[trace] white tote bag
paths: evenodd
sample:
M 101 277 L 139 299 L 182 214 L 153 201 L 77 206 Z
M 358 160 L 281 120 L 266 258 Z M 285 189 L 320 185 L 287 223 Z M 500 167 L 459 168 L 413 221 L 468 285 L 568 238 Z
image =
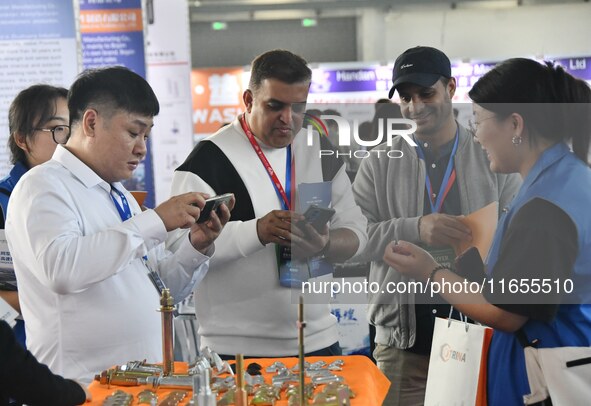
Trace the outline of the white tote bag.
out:
M 451 319 L 436 318 L 426 387 L 425 406 L 486 405 L 486 374 L 488 350 L 492 334 L 492 329 L 481 325 L 470 324 L 465 321 L 459 321 Z
M 524 348 L 527 373 L 531 394 L 524 397 L 524 404 L 531 405 L 538 403 L 549 404 L 549 397 L 553 406 L 587 405 L 591 403 L 591 347 L 567 347 L 547 348 L 537 349 L 530 346 Z

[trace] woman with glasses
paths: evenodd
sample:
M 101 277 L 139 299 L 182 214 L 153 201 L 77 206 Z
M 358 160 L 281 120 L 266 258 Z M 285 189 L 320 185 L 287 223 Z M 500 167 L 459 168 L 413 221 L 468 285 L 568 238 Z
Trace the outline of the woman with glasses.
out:
M 488 405 L 522 405 L 530 390 L 526 372 L 523 346 L 536 342 L 537 348 L 582 347 L 591 346 L 591 184 L 591 170 L 587 163 L 591 133 L 591 90 L 585 82 L 574 78 L 559 67 L 526 59 L 518 58 L 508 60 L 494 68 L 480 79 L 468 94 L 473 101 L 474 136 L 489 157 L 491 170 L 498 173 L 519 173 L 524 180 L 521 188 L 500 220 L 486 260 L 486 279 L 482 292 L 443 293 L 443 298 L 469 317 L 495 328 L 488 356 Z M 415 245 L 405 242 L 387 245 L 383 260 L 400 272 L 417 280 L 441 283 L 464 283 L 464 278 L 441 266 L 427 253 Z
M 4 231 L 4 224 L 10 195 L 16 184 L 27 171 L 33 167 L 50 160 L 58 144 L 65 144 L 69 137 L 69 113 L 67 105 L 67 89 L 48 85 L 34 85 L 18 93 L 9 109 L 9 128 L 10 134 L 8 144 L 11 155 L 11 162 L 14 166 L 7 177 L 0 181 L 0 228 Z M 0 270 L 0 296 L 14 308 L 20 312 L 14 272 Z M 25 341 L 24 325 L 22 320 L 17 320 L 17 324 L 14 329 L 18 340 L 24 347 Z

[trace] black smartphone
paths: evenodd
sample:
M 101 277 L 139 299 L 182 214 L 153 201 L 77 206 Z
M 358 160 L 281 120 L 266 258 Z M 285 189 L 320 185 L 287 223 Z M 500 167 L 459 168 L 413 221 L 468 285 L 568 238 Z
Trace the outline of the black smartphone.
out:
M 305 220 L 301 221 L 297 223 L 298 227 L 305 231 L 305 223 L 311 224 L 314 229 L 320 233 L 328 222 L 334 215 L 336 211 L 331 208 L 325 208 L 315 205 L 310 205 L 304 214 Z
M 483 262 L 480 253 L 476 247 L 471 247 L 455 258 L 455 265 L 456 273 L 461 276 L 472 282 L 476 282 L 481 283 L 486 276 Z
M 223 203 L 228 204 L 233 196 L 232 192 L 216 196 L 206 199 L 204 208 L 202 210 L 199 217 L 196 222 L 199 223 L 203 223 L 209 220 L 211 215 L 212 211 L 216 211 Z

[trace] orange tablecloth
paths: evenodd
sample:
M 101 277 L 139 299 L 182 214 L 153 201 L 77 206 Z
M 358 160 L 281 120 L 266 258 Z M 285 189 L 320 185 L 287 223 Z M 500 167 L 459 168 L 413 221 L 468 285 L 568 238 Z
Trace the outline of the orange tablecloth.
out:
M 344 359 L 343 370 L 334 373 L 344 377 L 345 381 L 356 394 L 356 398 L 351 400 L 351 405 L 364 406 L 381 405 L 390 385 L 389 381 L 367 357 L 361 356 L 339 356 L 335 357 L 306 357 L 306 361 L 311 363 L 322 360 L 329 363 L 337 359 Z M 120 387 L 112 386 L 108 388 L 94 381 L 89 388 L 94 400 L 89 405 L 102 405 L 104 399 L 118 389 L 122 390 L 135 396 L 147 387 L 143 386 L 139 387 Z M 276 359 L 245 359 L 245 366 L 252 362 L 256 362 L 262 366 L 266 383 L 271 384 L 271 378 L 273 374 L 266 373 L 266 367 L 277 361 L 282 361 L 289 369 L 297 364 L 297 358 L 278 358 Z M 175 363 L 175 371 L 179 372 L 186 371 L 186 364 L 180 363 Z M 158 390 L 159 402 L 172 390 Z M 288 405 L 283 391 L 282 398 L 276 405 Z M 186 404 L 192 395 L 190 391 L 188 396 L 180 405 Z

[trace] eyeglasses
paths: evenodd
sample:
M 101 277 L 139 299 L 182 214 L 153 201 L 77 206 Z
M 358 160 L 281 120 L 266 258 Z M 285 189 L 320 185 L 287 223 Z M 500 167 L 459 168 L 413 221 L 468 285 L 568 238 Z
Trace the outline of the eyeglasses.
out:
M 66 125 L 59 125 L 52 128 L 36 128 L 35 131 L 51 132 L 53 140 L 56 144 L 64 144 L 68 141 L 70 134 L 70 126 Z
M 497 117 L 494 115 L 489 117 L 484 118 L 478 122 L 474 121 L 470 119 L 468 123 L 469 130 L 474 137 L 476 137 L 476 132 L 478 131 L 478 127 L 481 123 L 485 121 Z

